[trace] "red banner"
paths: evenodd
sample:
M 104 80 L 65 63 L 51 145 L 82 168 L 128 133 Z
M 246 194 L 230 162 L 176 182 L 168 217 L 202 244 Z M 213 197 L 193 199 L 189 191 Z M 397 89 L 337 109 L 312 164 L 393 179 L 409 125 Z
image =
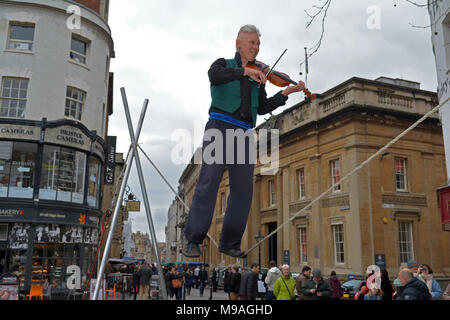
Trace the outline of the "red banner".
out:
M 440 207 L 441 211 L 442 223 L 443 225 L 450 224 L 450 186 L 448 186 L 437 190 L 439 191 Z

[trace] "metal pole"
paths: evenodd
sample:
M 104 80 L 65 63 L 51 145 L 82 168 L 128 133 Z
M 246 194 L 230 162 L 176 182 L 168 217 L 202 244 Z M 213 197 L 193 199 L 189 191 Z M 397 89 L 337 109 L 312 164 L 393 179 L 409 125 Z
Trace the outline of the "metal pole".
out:
M 105 269 L 107 260 L 109 256 L 109 252 L 111 247 L 114 230 L 117 222 L 118 216 L 119 211 L 122 205 L 122 201 L 125 190 L 135 154 L 137 154 L 137 150 L 136 145 L 132 145 L 130 152 L 129 157 L 126 164 L 126 168 L 124 176 L 117 200 L 115 206 L 112 220 L 105 248 L 104 250 L 99 272 L 97 276 L 97 281 L 95 289 L 93 298 L 90 300 L 97 300 Z M 148 103 L 148 100 L 146 100 L 143 106 L 138 126 L 136 132 L 136 136 L 139 138 Z
M 138 150 L 136 150 L 135 157 L 135 161 L 139 178 L 145 209 L 149 228 L 152 240 L 154 253 L 156 258 L 156 262 L 159 275 L 160 289 L 164 300 L 167 300 L 167 292 L 159 254 L 157 244 L 157 239 L 151 214 L 150 205 L 148 199 L 146 186 Z M 132 144 L 137 146 L 137 141 L 134 134 L 133 130 L 133 126 L 127 101 L 126 96 L 125 89 L 121 88 L 122 97 L 124 102 L 125 112 L 128 124 L 129 131 Z M 142 126 L 142 123 L 139 123 L 139 125 Z M 148 103 L 148 100 L 145 101 Z

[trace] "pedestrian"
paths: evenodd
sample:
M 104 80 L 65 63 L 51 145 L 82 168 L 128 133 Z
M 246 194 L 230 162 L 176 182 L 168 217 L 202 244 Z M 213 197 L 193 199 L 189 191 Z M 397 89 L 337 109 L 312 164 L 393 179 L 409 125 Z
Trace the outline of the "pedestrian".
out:
M 199 268 L 198 264 L 194 270 L 194 280 L 195 288 L 199 288 L 199 278 L 200 266 Z
M 419 273 L 419 265 L 416 261 L 412 260 L 408 262 L 406 268 L 412 273 L 414 277 L 418 277 Z
M 312 269 L 312 279 L 307 280 L 302 287 L 302 292 L 305 297 L 309 300 L 327 300 L 331 297 L 332 293 L 332 289 L 328 282 L 323 280 L 320 269 Z
M 149 299 L 149 293 L 150 283 L 152 275 L 152 271 L 150 267 L 147 262 L 144 262 L 139 271 L 139 275 L 140 283 L 139 281 L 140 286 L 139 293 L 139 300 L 143 300 L 144 295 L 147 295 L 147 299 Z
M 367 294 L 364 295 L 364 300 L 382 300 L 383 298 L 383 293 L 381 289 L 373 288 L 374 289 L 369 289 Z
M 172 280 L 176 279 L 175 275 L 174 268 L 173 266 L 169 266 L 167 272 L 165 276 L 166 286 L 167 292 L 169 299 L 170 300 L 174 300 L 175 293 L 174 289 L 172 285 Z
M 188 268 L 185 274 L 185 280 L 184 282 L 186 290 L 186 295 L 189 296 L 190 296 L 191 289 L 194 283 L 194 278 L 192 270 Z
M 136 264 L 134 267 L 133 275 L 132 273 L 132 279 L 133 291 L 134 295 L 133 300 L 136 300 L 137 295 L 139 291 L 139 285 L 140 281 L 139 276 L 139 268 Z
M 310 279 L 312 269 L 308 266 L 304 266 L 301 273 L 296 279 L 296 289 L 298 297 L 298 300 L 306 300 L 306 298 L 303 294 L 302 291 L 302 287 L 306 280 Z
M 270 268 L 267 273 L 267 275 L 264 281 L 267 286 L 266 299 L 267 300 L 276 300 L 276 298 L 274 294 L 274 286 L 277 279 L 282 276 L 282 273 L 279 268 L 276 267 L 276 262 L 272 260 L 272 261 L 269 262 L 269 266 Z
M 450 300 L 450 283 L 449 283 L 446 289 L 443 294 L 443 300 Z
M 241 276 L 240 289 L 239 295 L 242 300 L 256 300 L 257 292 L 257 284 L 259 271 L 260 269 L 258 263 L 253 263 L 250 268 L 250 270 L 243 272 Z
M 212 272 L 211 279 L 213 291 L 214 292 L 218 291 L 217 290 L 218 283 L 219 279 L 219 271 L 218 267 L 214 267 Z
M 419 279 L 415 277 L 411 271 L 407 269 L 403 269 L 403 270 L 399 272 L 398 278 L 399 278 L 402 284 L 401 291 L 400 300 L 430 300 L 431 296 L 425 283 Z
M 218 190 L 225 168 L 228 170 L 230 191 L 221 231 L 219 246 L 219 252 L 237 258 L 242 258 L 245 254 L 240 248 L 243 235 L 245 231 L 253 196 L 253 181 L 255 164 L 253 135 L 245 133 L 246 138 L 241 141 L 235 137 L 246 131 L 250 134 L 257 123 L 257 115 L 267 114 L 286 104 L 289 95 L 304 90 L 306 86 L 302 81 L 279 92 L 269 99 L 265 89 L 266 75 L 262 72 L 250 67 L 246 64 L 255 64 L 260 44 L 260 31 L 254 25 L 244 25 L 239 31 L 235 44 L 236 52 L 233 59 L 218 58 L 211 66 L 208 72 L 212 102 L 209 111 L 210 116 L 205 129 L 205 138 L 213 132 L 220 132 L 222 144 L 219 157 L 217 150 L 214 160 L 207 152 L 213 139 L 204 138 L 203 145 L 202 164 L 184 232 L 186 240 L 183 247 L 183 254 L 188 257 L 201 257 L 200 245 L 206 236 L 211 224 Z M 215 138 L 213 144 L 218 144 Z
M 430 266 L 426 264 L 422 264 L 419 270 L 419 278 L 423 281 L 424 281 L 428 288 L 432 300 L 439 300 L 442 295 L 442 290 L 438 282 L 434 279 L 433 278 L 433 272 Z
M 229 299 L 230 297 L 230 283 L 232 271 L 232 267 L 230 265 L 225 271 L 223 275 L 224 291 L 224 292 L 228 293 Z
M 393 300 L 394 288 L 389 278 L 388 273 L 386 269 L 382 269 L 381 272 L 381 290 L 383 293 L 383 299 L 384 301 L 388 301 Z
M 393 299 L 395 300 L 399 300 L 401 295 L 401 291 L 402 285 L 400 280 L 398 277 L 393 281 L 393 285 L 395 290 L 393 295 Z M 408 264 L 404 263 L 401 263 L 400 265 L 399 272 L 403 270 L 403 269 L 407 269 L 406 266 Z
M 205 287 L 206 287 L 208 280 L 208 273 L 206 269 L 205 270 L 205 265 L 202 265 L 198 275 L 200 290 L 200 297 L 203 297 Z
M 239 296 L 241 279 L 241 274 L 239 271 L 239 266 L 234 265 L 231 269 L 230 280 L 229 279 L 230 287 L 230 300 L 239 300 Z
M 329 283 L 332 289 L 332 295 L 330 299 L 331 300 L 340 300 L 341 297 L 343 292 L 340 281 L 339 280 L 337 276 L 335 271 L 331 271 L 331 275 L 329 279 L 328 278 L 328 283 Z
M 295 291 L 296 283 L 294 279 L 291 275 L 289 265 L 282 265 L 282 275 L 275 280 L 274 286 L 273 293 L 277 301 L 278 300 L 296 300 L 295 295 Z

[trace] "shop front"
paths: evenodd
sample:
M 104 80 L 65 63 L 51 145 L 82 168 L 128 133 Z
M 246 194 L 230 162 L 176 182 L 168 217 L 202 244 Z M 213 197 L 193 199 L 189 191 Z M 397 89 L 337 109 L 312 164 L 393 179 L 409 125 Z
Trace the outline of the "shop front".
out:
M 0 123 L 0 274 L 12 273 L 20 277 L 20 291 L 26 291 L 36 285 L 51 286 L 56 290 L 67 290 L 67 278 L 73 275 L 70 266 L 78 266 L 81 272 L 81 282 L 85 283 L 93 269 L 99 238 L 99 224 L 102 214 L 100 207 L 102 172 L 104 160 L 104 141 L 93 132 L 88 131 L 83 125 L 72 121 L 64 120 L 50 123 L 44 119 L 40 122 L 24 122 L 20 124 L 8 122 Z

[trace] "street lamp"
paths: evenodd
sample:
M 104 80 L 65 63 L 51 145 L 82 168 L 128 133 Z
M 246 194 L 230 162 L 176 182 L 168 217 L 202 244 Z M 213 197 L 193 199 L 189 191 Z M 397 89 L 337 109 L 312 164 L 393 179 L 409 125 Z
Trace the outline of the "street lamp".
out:
M 257 232 L 259 233 L 255 235 L 256 244 L 257 243 L 263 239 L 265 237 L 259 232 Z M 259 244 L 258 249 L 258 263 L 261 269 L 261 247 Z
M 203 246 L 203 255 L 204 265 L 206 262 L 206 250 L 208 246 L 207 242 L 204 242 L 202 246 Z

